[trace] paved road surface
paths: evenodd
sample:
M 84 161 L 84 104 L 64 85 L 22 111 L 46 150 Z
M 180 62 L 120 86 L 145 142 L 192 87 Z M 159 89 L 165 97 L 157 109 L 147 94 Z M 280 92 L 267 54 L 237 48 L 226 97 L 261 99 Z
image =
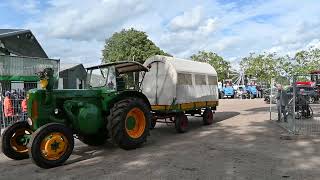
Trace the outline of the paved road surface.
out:
M 93 148 L 77 142 L 74 153 L 66 165 L 48 170 L 41 169 L 31 163 L 31 160 L 15 161 L 8 159 L 0 152 L 0 179 L 101 179 L 200 179 L 271 179 L 320 179 L 320 147 L 318 139 L 304 140 L 287 140 L 280 138 L 284 131 L 275 124 L 269 121 L 268 107 L 261 99 L 255 100 L 222 100 L 216 115 L 217 123 L 210 126 L 201 126 L 201 118 L 190 118 L 191 130 L 184 134 L 177 134 L 173 127 L 158 126 L 152 131 L 147 143 L 141 148 L 130 151 L 121 150 L 108 144 L 100 148 Z

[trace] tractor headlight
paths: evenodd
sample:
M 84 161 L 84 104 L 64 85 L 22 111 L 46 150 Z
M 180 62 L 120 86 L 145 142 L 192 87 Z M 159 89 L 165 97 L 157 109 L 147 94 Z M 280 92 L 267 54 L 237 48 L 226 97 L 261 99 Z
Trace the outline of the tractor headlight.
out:
M 28 126 L 32 126 L 32 119 L 31 118 L 27 118 L 27 123 L 30 125 Z
M 40 85 L 42 89 L 46 89 L 46 88 L 48 84 L 48 80 L 46 79 L 41 79 L 40 81 Z
M 58 115 L 57 114 L 59 113 L 59 109 L 57 108 L 54 109 L 54 114 Z

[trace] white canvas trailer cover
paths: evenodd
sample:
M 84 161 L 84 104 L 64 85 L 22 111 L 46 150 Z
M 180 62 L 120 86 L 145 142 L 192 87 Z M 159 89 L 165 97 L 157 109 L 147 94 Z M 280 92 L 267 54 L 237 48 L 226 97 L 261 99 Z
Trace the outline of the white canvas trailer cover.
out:
M 191 106 L 182 109 L 193 109 L 195 103 L 199 103 L 205 106 L 207 102 L 217 105 L 218 101 L 217 72 L 210 64 L 171 57 L 157 55 L 149 58 L 145 61 L 144 65 L 150 68 L 149 71 L 145 75 L 142 85 L 142 91 L 148 98 L 152 106 L 172 106 L 177 104 Z

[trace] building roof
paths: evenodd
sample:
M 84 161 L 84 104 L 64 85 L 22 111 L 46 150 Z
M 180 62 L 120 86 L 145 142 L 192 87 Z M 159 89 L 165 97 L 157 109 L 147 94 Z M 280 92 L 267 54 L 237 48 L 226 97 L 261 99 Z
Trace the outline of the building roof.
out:
M 11 54 L 22 56 L 35 57 L 48 58 L 47 54 L 45 52 L 35 37 L 30 30 L 20 29 L 0 29 L 0 41 L 4 46 L 5 49 Z

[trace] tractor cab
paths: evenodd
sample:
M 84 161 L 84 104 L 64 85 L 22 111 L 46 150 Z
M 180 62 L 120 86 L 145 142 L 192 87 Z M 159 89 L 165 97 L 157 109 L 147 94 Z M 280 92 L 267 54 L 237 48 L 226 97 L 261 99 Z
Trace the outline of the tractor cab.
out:
M 87 80 L 88 88 L 98 88 L 105 87 L 110 90 L 120 91 L 129 90 L 140 90 L 141 83 L 145 74 L 149 69 L 137 62 L 129 61 L 124 61 L 122 62 L 117 62 L 99 65 L 87 68 L 87 73 L 88 75 Z

